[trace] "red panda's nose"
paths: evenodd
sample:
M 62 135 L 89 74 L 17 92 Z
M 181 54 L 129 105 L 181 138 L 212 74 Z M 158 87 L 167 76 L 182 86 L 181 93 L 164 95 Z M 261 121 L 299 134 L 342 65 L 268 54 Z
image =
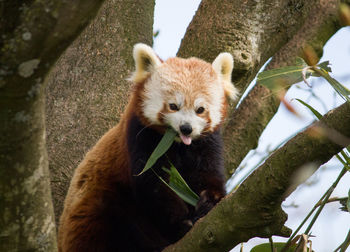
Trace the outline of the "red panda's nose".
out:
M 186 135 L 190 135 L 192 132 L 192 126 L 190 124 L 186 123 L 187 124 L 184 124 L 180 126 L 180 130 L 182 134 L 188 136 Z

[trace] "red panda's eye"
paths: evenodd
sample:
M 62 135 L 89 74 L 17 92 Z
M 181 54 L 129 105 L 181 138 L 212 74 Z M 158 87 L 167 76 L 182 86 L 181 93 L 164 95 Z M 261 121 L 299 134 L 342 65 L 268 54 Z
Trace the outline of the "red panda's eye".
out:
M 177 105 L 173 103 L 170 103 L 169 106 L 170 109 L 176 111 L 180 110 L 179 109 Z
M 199 114 L 203 113 L 205 109 L 203 107 L 199 107 L 196 111 L 197 114 Z

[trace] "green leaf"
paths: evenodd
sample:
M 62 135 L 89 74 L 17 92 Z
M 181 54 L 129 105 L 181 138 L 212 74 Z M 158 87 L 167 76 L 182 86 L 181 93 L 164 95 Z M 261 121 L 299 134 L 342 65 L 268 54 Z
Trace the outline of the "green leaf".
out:
M 148 159 L 144 168 L 138 175 L 140 175 L 150 169 L 156 162 L 170 147 L 174 141 L 175 138 L 177 134 L 173 129 L 169 128 L 170 129 L 167 129 L 161 140 Z
M 332 70 L 331 70 L 329 61 L 324 61 L 326 62 L 319 63 L 317 66 L 321 68 L 327 72 L 332 72 Z
M 308 108 L 309 108 L 310 111 L 320 120 L 322 117 L 322 115 L 315 109 L 310 105 L 301 100 L 297 98 L 296 100 L 298 101 Z M 334 155 L 336 156 L 341 163 L 345 166 L 346 166 L 345 160 L 344 162 L 339 155 L 339 154 Z M 348 161 L 349 158 L 344 151 L 341 151 L 341 153 L 344 158 L 344 159 Z M 347 150 L 349 147 L 348 145 Z
M 298 58 L 295 66 L 289 66 L 276 69 L 269 70 L 261 72 L 257 77 L 258 82 L 262 85 L 263 85 L 272 90 L 273 90 L 280 87 L 287 87 L 295 83 L 299 82 L 303 80 L 303 73 L 302 75 L 303 69 L 308 66 L 307 65 L 301 58 Z M 306 78 L 308 78 L 311 74 L 311 72 L 306 73 Z
M 347 205 L 349 201 L 349 197 L 342 199 L 339 200 L 340 206 L 340 210 L 346 212 L 350 212 L 347 206 Z
M 328 72 L 322 69 L 317 69 L 316 67 L 315 72 L 327 80 L 329 83 L 335 90 L 345 101 L 350 102 L 350 90 L 348 89 L 336 80 L 329 75 Z
M 298 101 L 308 108 L 319 120 L 322 118 L 322 115 L 310 105 L 299 99 L 295 99 Z
M 171 164 L 171 165 L 170 169 L 163 168 L 163 170 L 167 172 L 169 175 L 169 184 L 167 184 L 162 178 L 161 180 L 165 183 L 182 199 L 189 204 L 196 206 L 197 203 L 199 199 L 199 196 L 194 192 L 191 189 L 182 177 L 175 167 Z
M 350 97 L 349 99 L 350 94 L 350 90 L 348 89 L 336 80 L 333 78 L 329 76 L 327 80 L 337 92 L 343 99 L 349 102 L 350 102 Z
M 298 66 L 305 66 L 303 67 L 308 66 L 306 62 L 305 62 L 303 58 L 299 57 L 297 57 L 295 61 L 295 65 Z
M 165 132 L 165 133 L 157 146 L 147 161 L 144 169 L 137 175 L 140 175 L 150 169 L 151 169 L 160 180 L 172 190 L 182 199 L 186 202 L 194 206 L 196 205 L 199 199 L 198 195 L 192 191 L 175 167 L 171 164 L 170 170 L 163 168 L 170 176 L 169 179 L 169 184 L 151 168 L 156 162 L 170 147 L 174 141 L 177 134 L 177 132 L 170 128 Z
M 262 243 L 264 244 L 260 244 L 251 249 L 251 251 L 249 252 L 271 252 L 271 244 L 269 243 Z M 274 244 L 274 248 L 276 248 L 278 252 L 282 250 L 282 248 L 287 244 L 285 243 L 279 242 L 275 243 L 274 241 L 273 246 Z M 284 251 L 287 252 L 294 252 L 297 246 L 293 245 L 286 250 Z

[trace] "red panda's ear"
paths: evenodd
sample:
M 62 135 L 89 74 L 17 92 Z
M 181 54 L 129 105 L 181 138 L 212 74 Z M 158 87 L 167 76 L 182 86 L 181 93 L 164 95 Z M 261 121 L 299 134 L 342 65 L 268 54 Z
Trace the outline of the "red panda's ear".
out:
M 149 75 L 157 66 L 161 65 L 161 61 L 155 53 L 152 48 L 147 45 L 142 43 L 134 44 L 133 55 L 135 63 L 135 71 L 132 75 L 130 79 L 132 81 L 136 83 L 140 82 L 146 79 Z
M 234 61 L 232 56 L 230 53 L 224 52 L 225 53 L 220 53 L 213 62 L 212 65 L 215 71 L 221 80 L 223 84 L 225 93 L 225 95 L 233 100 L 236 99 L 238 92 L 236 88 L 234 86 L 231 81 L 231 76 L 233 68 Z

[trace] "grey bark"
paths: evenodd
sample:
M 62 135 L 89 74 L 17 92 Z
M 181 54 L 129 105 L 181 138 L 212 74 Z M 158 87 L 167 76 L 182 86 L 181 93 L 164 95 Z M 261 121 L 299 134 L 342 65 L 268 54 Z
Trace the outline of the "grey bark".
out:
M 48 170 L 47 154 L 45 146 L 46 142 L 44 111 L 45 107 L 45 77 L 56 60 L 66 47 L 78 34 L 95 14 L 102 1 L 91 1 L 86 1 L 15 1 L 2 1 L 0 5 L 1 21 L 0 32 L 1 36 L 0 45 L 0 251 L 56 251 L 56 234 Z
M 238 109 L 231 111 L 229 118 L 226 125 L 224 138 L 225 142 L 225 165 L 228 176 L 231 176 L 235 170 L 249 151 L 257 147 L 258 141 L 261 134 L 277 111 L 280 103 L 279 98 L 274 95 L 269 89 L 257 83 L 256 84 L 241 103 Z M 267 66 L 267 69 L 271 69 L 294 64 L 297 56 L 302 57 L 308 61 L 308 55 L 311 52 L 305 52 L 305 49 L 314 51 L 315 59 L 312 59 L 317 62 L 322 55 L 323 51 L 323 47 L 331 36 L 341 28 L 341 24 L 338 15 L 339 1 L 335 0 L 330 1 L 320 0 L 314 5 L 307 19 L 303 25 L 290 41 L 281 48 L 273 57 Z M 349 3 L 349 0 L 343 2 Z
M 44 105 L 45 76 L 61 53 L 97 11 L 101 1 L 38 1 L 26 1 L 25 7 L 18 1 L 6 1 L 0 4 L 2 39 L 0 43 L 1 52 L 0 63 L 0 194 L 0 251 L 33 250 L 50 251 L 55 250 L 55 236 L 45 148 L 45 127 L 43 115 Z M 132 68 L 131 46 L 137 42 L 152 43 L 152 22 L 154 1 L 143 1 L 135 2 L 110 0 L 104 7 L 96 20 L 62 58 L 50 78 L 49 97 L 46 101 L 48 108 L 48 146 L 50 159 L 57 217 L 63 204 L 63 198 L 73 170 L 85 153 L 104 132 L 116 122 L 124 106 L 129 86 L 124 80 Z M 201 5 L 184 38 L 179 52 L 180 56 L 198 56 L 210 61 L 221 51 L 230 51 L 236 57 L 236 69 L 233 76 L 234 83 L 243 91 L 264 62 L 288 41 L 304 22 L 316 1 L 246 1 L 244 6 L 240 2 L 203 0 Z M 250 177 L 238 193 L 229 198 L 227 208 L 216 207 L 211 215 L 219 217 L 206 217 L 197 225 L 204 225 L 205 230 L 195 227 L 184 241 L 194 233 L 199 246 L 224 248 L 254 235 L 286 234 L 283 225 L 286 216 L 280 211 L 281 194 L 288 184 L 270 186 L 263 183 L 263 176 L 267 179 L 275 179 L 272 167 L 268 167 Z M 267 210 L 267 220 L 257 214 L 250 204 L 241 204 L 247 195 L 254 196 L 253 189 L 257 182 L 267 186 L 263 195 L 273 195 L 266 202 L 261 200 L 261 211 L 270 202 L 276 203 Z M 248 228 L 237 220 L 235 225 L 223 225 L 223 229 L 217 234 L 214 226 L 221 223 L 234 208 L 241 205 L 237 217 L 251 218 L 250 213 L 255 212 L 257 221 L 253 223 L 247 219 Z M 327 157 L 340 148 L 330 147 L 315 153 Z M 227 243 L 222 243 L 221 236 L 232 240 Z M 291 166 L 285 173 L 295 171 Z M 193 241 L 188 241 L 188 246 L 192 246 Z
M 221 1 L 209 0 L 203 0 L 189 26 L 183 39 L 177 56 L 183 57 L 196 56 L 210 62 L 221 52 L 226 51 L 231 53 L 235 58 L 234 69 L 232 75 L 232 79 L 234 83 L 242 93 L 253 79 L 261 66 L 285 44 L 289 41 L 292 37 L 300 28 L 308 17 L 311 8 L 317 1 L 294 0 L 290 1 L 280 0 L 274 0 L 256 1 L 252 0 L 244 1 L 235 1 L 225 0 Z
M 234 55 L 235 63 L 232 77 L 233 83 L 240 89 L 241 95 L 262 66 L 270 57 L 274 56 L 269 67 L 272 68 L 294 63 L 297 55 L 301 55 L 302 49 L 306 44 L 311 45 L 318 55 L 321 56 L 323 46 L 330 37 L 341 27 L 337 16 L 339 1 L 334 0 L 330 1 L 325 0 L 305 1 L 280 1 L 276 0 L 260 1 L 247 1 L 243 3 L 239 1 L 220 1 L 204 0 L 201 4 L 195 16 L 189 26 L 181 44 L 178 55 L 184 57 L 188 57 L 194 55 L 210 61 L 215 58 L 217 54 L 223 51 L 228 51 Z M 232 175 L 242 160 L 250 150 L 256 148 L 260 135 L 277 110 L 280 101 L 266 88 L 257 84 L 242 104 L 238 110 L 235 109 L 236 103 L 232 104 L 224 133 L 225 149 L 225 166 L 228 178 Z M 344 4 L 350 1 L 343 0 Z
M 63 202 L 74 170 L 87 152 L 107 130 L 117 123 L 128 99 L 130 84 L 127 80 L 133 68 L 132 48 L 135 43 L 142 42 L 152 46 L 154 0 L 139 1 L 119 0 L 108 0 L 103 5 L 97 16 L 60 58 L 48 79 L 46 104 L 47 108 L 46 118 L 47 128 L 47 145 L 49 157 L 49 164 L 53 194 L 56 219 L 57 221 L 63 209 Z

